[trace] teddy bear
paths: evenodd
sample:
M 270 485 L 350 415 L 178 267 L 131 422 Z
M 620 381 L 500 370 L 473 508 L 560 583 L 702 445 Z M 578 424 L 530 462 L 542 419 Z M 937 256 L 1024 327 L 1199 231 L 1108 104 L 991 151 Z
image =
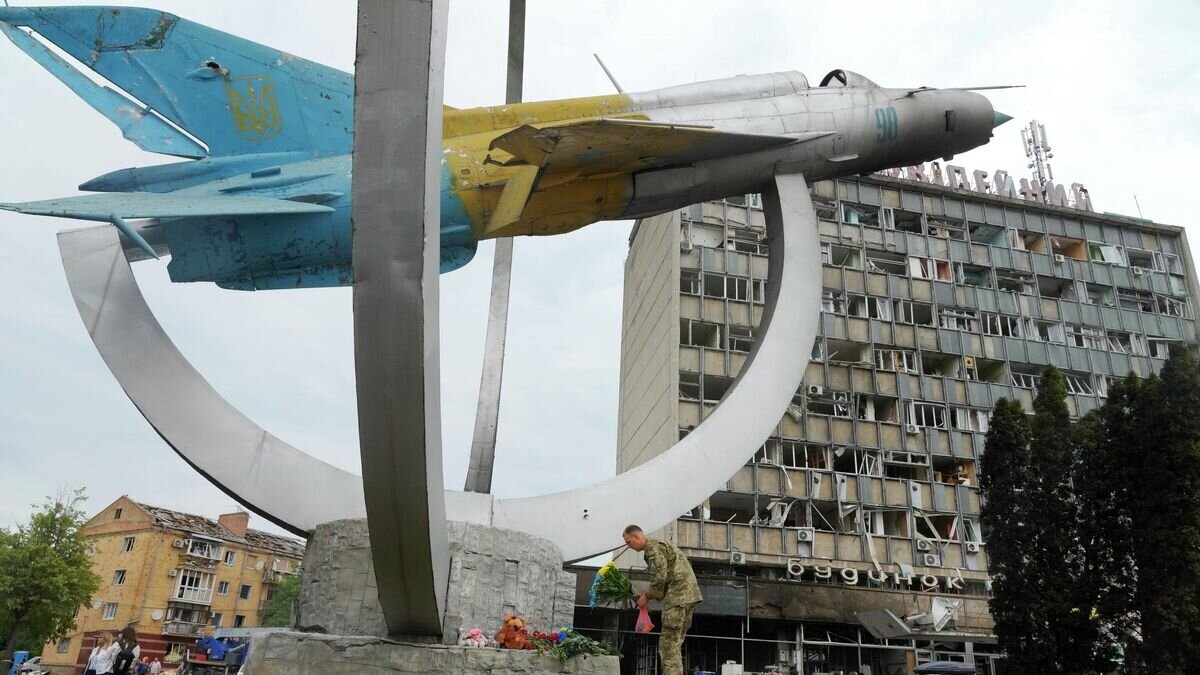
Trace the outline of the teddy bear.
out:
M 506 614 L 503 620 L 504 626 L 496 635 L 496 641 L 502 648 L 521 650 L 535 648 L 527 632 L 525 619 L 519 616 L 511 614 Z
M 476 648 L 489 646 L 489 639 L 485 636 L 481 630 L 477 628 L 473 628 L 463 633 L 458 642 L 458 646 Z

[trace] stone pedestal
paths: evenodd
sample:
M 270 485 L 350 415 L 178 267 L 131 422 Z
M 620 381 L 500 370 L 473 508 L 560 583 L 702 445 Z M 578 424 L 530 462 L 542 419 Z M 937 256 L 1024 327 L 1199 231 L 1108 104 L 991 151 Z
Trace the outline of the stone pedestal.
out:
M 349 673 L 377 675 L 389 673 L 416 673 L 432 675 L 469 674 L 516 675 L 619 675 L 619 660 L 616 656 L 596 657 L 575 657 L 562 664 L 553 657 L 530 651 L 518 651 L 484 648 L 465 648 L 453 646 L 408 644 L 375 637 L 349 637 L 304 633 L 279 632 L 253 638 L 245 671 L 254 675 L 327 675 L 331 673 Z
M 561 552 L 550 542 L 524 533 L 458 522 L 449 522 L 450 569 L 442 643 L 455 644 L 462 631 L 477 627 L 490 635 L 499 630 L 504 613 L 516 613 L 528 619 L 531 629 L 552 630 L 572 623 L 574 604 L 574 576 L 562 570 Z M 365 520 L 342 520 L 318 526 L 309 539 L 304 559 L 301 589 L 297 601 L 296 624 L 297 630 L 338 635 L 388 637 L 378 598 Z

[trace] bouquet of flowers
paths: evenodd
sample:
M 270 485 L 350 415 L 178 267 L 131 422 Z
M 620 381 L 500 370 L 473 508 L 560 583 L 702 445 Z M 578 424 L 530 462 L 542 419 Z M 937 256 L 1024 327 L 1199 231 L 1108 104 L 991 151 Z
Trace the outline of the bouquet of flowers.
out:
M 531 640 L 540 653 L 552 655 L 564 662 L 569 658 L 579 655 L 619 655 L 618 651 L 609 644 L 596 641 L 575 631 L 569 626 L 547 634 L 536 630 L 532 634 Z
M 631 583 L 619 570 L 614 562 L 610 561 L 600 568 L 589 591 L 589 607 L 593 608 L 600 604 L 627 606 L 634 597 Z

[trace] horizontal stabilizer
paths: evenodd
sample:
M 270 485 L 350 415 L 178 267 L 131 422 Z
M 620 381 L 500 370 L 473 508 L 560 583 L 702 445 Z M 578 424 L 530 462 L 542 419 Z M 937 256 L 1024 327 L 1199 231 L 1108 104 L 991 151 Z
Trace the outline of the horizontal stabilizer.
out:
M 86 220 L 112 222 L 114 217 L 125 219 L 297 214 L 332 212 L 332 208 L 317 204 L 260 197 L 236 197 L 132 192 L 97 194 L 21 203 L 0 203 L 0 209 L 35 215 L 62 217 Z
M 68 87 L 89 105 L 119 127 L 124 137 L 145 151 L 188 158 L 207 157 L 207 149 L 174 127 L 152 110 L 145 108 L 113 89 L 99 85 L 19 28 L 0 22 L 0 30 L 18 47 Z
M 624 119 L 598 119 L 558 126 L 542 127 L 522 126 L 494 139 L 489 150 L 502 150 L 514 158 L 497 162 L 507 165 L 526 164 L 545 168 L 545 172 L 576 171 L 585 176 L 686 164 L 710 158 L 747 153 L 826 136 L 833 132 L 808 132 L 798 135 L 763 135 L 726 132 L 707 127 L 652 122 Z

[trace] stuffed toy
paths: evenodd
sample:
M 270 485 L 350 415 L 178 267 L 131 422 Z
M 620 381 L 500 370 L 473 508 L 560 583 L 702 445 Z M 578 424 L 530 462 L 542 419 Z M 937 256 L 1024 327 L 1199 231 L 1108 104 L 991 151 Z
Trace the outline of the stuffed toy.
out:
M 535 647 L 529 637 L 526 627 L 526 620 L 516 615 L 509 614 L 504 616 L 504 626 L 496 635 L 496 641 L 502 648 L 519 650 L 526 649 L 534 649 Z
M 458 646 L 476 648 L 489 646 L 489 639 L 484 635 L 480 629 L 476 628 L 464 632 L 458 642 Z

